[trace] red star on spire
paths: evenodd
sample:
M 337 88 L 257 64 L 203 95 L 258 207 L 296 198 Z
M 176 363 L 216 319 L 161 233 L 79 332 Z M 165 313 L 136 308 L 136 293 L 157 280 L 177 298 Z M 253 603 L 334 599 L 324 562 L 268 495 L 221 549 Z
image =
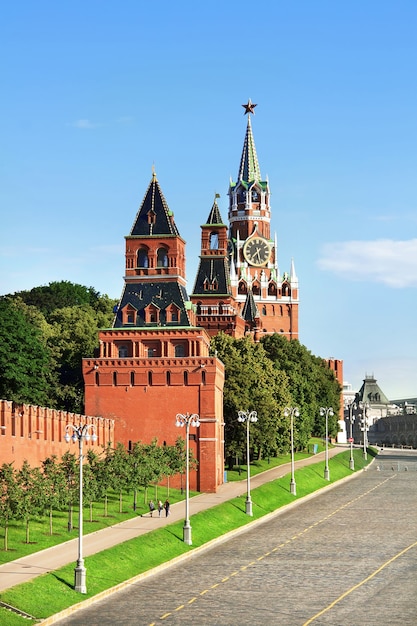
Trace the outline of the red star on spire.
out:
M 248 113 L 255 115 L 254 108 L 258 105 L 251 102 L 251 99 L 249 99 L 247 104 L 244 104 L 241 106 L 245 108 L 245 112 L 243 113 L 246 115 Z

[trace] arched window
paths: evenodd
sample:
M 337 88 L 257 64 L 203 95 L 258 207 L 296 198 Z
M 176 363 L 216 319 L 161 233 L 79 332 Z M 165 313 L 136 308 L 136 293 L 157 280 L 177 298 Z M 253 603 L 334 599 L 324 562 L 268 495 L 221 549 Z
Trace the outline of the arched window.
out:
M 116 386 L 117 386 L 117 372 L 113 372 L 113 385 Z
M 135 386 L 135 373 L 133 370 L 130 374 L 130 384 L 132 387 Z
M 265 317 L 267 314 L 267 310 L 265 304 L 262 309 L 262 313 Z
M 161 267 L 166 268 L 168 267 L 168 257 L 167 250 L 164 248 L 159 248 L 157 252 L 157 267 Z
M 97 370 L 95 373 L 95 382 L 96 386 L 99 386 L 100 384 L 99 376 L 99 372 Z
M 218 233 L 216 232 L 211 232 L 210 235 L 210 250 L 218 250 L 219 244 L 219 240 Z
M 187 386 L 188 386 L 188 371 L 185 370 L 184 373 L 184 385 Z
M 166 385 L 169 386 L 171 385 L 171 373 L 172 372 L 168 371 L 166 373 Z
M 238 289 L 238 293 L 241 294 L 246 294 L 247 292 L 247 287 L 245 282 L 241 281 L 239 284 Z
M 152 372 L 150 371 L 148 371 L 148 385 L 151 386 L 152 386 Z
M 271 296 L 276 296 L 277 292 L 277 289 L 275 283 L 271 282 L 270 282 L 268 286 L 268 295 Z
M 149 263 L 148 252 L 145 248 L 141 248 L 138 250 L 137 259 L 137 265 L 138 267 L 147 268 L 149 267 Z
M 175 346 L 175 357 L 184 357 L 185 355 L 185 348 L 184 344 L 178 344 L 176 345 Z
M 202 384 L 205 385 L 206 385 L 206 373 L 204 369 L 203 368 L 201 372 L 202 376 Z

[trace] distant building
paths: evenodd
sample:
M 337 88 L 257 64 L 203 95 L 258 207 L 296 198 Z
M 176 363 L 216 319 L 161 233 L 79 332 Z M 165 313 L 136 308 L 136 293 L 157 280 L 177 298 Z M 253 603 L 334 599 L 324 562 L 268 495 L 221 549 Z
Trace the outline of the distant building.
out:
M 417 398 L 390 400 L 381 389 L 373 375 L 366 375 L 360 390 L 356 393 L 352 391 L 351 386 L 347 382 L 344 386 L 344 404 L 345 430 L 349 436 L 352 431 L 355 444 L 363 444 L 364 427 L 367 431 L 367 443 L 378 445 L 417 447 Z

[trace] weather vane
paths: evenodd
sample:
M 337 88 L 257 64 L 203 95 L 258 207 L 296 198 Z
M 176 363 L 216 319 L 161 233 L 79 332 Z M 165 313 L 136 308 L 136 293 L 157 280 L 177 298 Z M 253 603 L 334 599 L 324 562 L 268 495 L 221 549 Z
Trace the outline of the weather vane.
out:
M 255 114 L 254 109 L 257 105 L 252 103 L 250 97 L 247 104 L 243 104 L 242 106 L 245 110 L 244 115 L 248 114 L 249 113 L 254 115 Z

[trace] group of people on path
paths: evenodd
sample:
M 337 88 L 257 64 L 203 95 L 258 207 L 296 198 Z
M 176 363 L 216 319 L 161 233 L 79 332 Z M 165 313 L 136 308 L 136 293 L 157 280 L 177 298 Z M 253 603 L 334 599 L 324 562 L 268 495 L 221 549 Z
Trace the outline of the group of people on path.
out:
M 168 517 L 170 513 L 170 504 L 168 500 L 168 498 L 163 504 L 161 500 L 158 500 L 157 507 L 158 512 L 158 516 L 161 517 L 163 509 L 164 510 L 165 510 L 166 517 Z M 153 512 L 154 512 L 156 508 L 154 503 L 152 499 L 149 503 L 150 516 L 153 517 Z

